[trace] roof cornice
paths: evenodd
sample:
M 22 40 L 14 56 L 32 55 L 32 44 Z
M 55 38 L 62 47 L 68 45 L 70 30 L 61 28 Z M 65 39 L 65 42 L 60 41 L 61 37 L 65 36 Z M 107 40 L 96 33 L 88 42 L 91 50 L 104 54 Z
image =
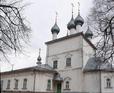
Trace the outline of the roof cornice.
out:
M 83 33 L 84 32 L 80 32 L 78 33 L 66 36 L 53 40 L 46 42 L 45 43 L 46 45 L 55 43 L 61 41 L 72 38 L 76 37 L 81 36 L 83 37 L 85 41 L 87 41 L 90 46 L 94 49 L 96 50 L 97 49 L 91 41 L 87 38 L 85 36 Z

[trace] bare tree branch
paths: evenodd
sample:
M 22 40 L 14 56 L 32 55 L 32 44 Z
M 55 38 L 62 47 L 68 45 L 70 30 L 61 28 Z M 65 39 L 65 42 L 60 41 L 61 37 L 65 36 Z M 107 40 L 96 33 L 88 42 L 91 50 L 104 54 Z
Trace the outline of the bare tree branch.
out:
M 27 42 L 28 42 L 30 32 L 30 28 L 27 28 L 29 27 L 25 25 L 25 23 L 24 18 L 23 18 L 20 10 L 22 10 L 22 7 L 17 7 L 16 5 L 23 0 L 18 1 L 14 1 L 11 3 L 9 3 L 5 0 L 0 0 L 0 53 L 4 53 L 2 54 L 6 56 L 3 57 L 6 57 L 7 53 L 10 52 L 15 51 L 15 52 L 19 51 L 22 52 L 22 45 Z M 1 57 L 0 59 L 2 59 Z
M 96 56 L 97 57 L 98 57 L 102 58 L 102 62 L 105 63 L 110 62 L 114 62 L 113 57 L 114 59 L 114 0 L 94 0 L 94 5 L 88 18 L 88 23 L 91 22 L 93 23 L 89 24 L 92 27 L 95 34 L 95 37 L 99 37 L 101 38 L 98 42 L 96 46 L 97 47 Z

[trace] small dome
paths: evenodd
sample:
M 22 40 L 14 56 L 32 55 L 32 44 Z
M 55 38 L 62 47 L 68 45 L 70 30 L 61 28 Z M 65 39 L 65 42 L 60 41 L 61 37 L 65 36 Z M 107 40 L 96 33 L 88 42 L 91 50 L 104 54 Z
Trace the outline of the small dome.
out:
M 85 31 L 85 35 L 88 39 L 88 37 L 92 38 L 93 34 L 94 33 L 90 30 L 89 26 L 86 32 Z
M 41 57 L 39 56 L 38 55 L 37 61 L 40 62 L 41 61 Z
M 41 58 L 42 57 L 38 56 L 37 60 L 37 64 L 39 67 L 42 63 L 41 62 Z
M 74 18 L 72 17 L 70 21 L 67 25 L 67 27 L 69 30 L 73 28 L 75 28 Z
M 51 29 L 52 34 L 54 33 L 58 33 L 57 34 L 61 31 L 60 30 L 58 26 L 56 22 L 53 27 Z
M 75 19 L 75 25 L 81 25 L 81 27 L 84 23 L 84 20 L 80 15 L 79 13 L 78 15 Z

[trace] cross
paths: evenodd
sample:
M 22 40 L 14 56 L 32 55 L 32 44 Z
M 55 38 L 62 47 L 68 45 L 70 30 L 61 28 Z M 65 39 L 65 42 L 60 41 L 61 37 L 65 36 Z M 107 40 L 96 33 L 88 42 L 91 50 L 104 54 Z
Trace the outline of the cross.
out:
M 72 9 L 72 16 L 73 14 L 73 9 L 74 5 L 75 4 L 71 3 Z
M 56 11 L 55 23 L 57 23 L 57 19 L 58 13 Z
M 80 14 L 80 2 L 78 2 L 78 14 Z
M 40 57 L 41 49 L 41 48 L 39 48 L 39 55 Z
M 80 15 L 80 4 L 79 0 L 78 1 L 78 15 Z M 74 0 L 74 1 L 75 1 L 76 0 Z

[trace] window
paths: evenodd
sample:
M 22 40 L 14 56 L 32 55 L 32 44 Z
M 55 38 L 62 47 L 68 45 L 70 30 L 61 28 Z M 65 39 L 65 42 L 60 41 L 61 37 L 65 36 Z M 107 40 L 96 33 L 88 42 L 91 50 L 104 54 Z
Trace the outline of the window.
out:
M 106 86 L 107 88 L 111 88 L 111 79 L 107 78 L 106 81 Z
M 69 77 L 65 77 L 64 80 L 64 90 L 70 90 L 70 84 L 72 79 Z
M 23 89 L 27 89 L 27 79 L 24 79 L 23 82 Z
M 69 81 L 66 81 L 66 89 L 69 89 Z
M 0 90 L 4 89 L 3 88 L 3 80 L 0 80 Z
M 19 80 L 15 79 L 15 88 L 13 89 L 18 89 L 18 81 Z
M 54 61 L 53 62 L 53 68 L 56 69 L 57 69 L 58 61 L 56 60 Z
M 51 80 L 48 80 L 47 85 L 47 90 L 50 90 L 51 88 Z
M 66 67 L 72 66 L 71 65 L 71 58 L 66 58 Z
M 12 81 L 8 80 L 7 85 L 7 89 L 10 89 L 10 82 Z

